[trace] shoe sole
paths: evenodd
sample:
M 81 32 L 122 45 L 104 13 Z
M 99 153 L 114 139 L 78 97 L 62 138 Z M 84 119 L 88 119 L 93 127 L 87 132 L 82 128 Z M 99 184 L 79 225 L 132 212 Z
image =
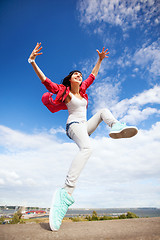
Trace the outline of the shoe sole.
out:
M 54 226 L 53 221 L 53 212 L 55 199 L 56 195 L 58 191 L 59 190 L 56 190 L 53 195 L 52 200 L 52 202 L 49 215 L 49 221 L 50 229 L 53 231 L 57 231 L 60 229 L 56 229 Z
M 130 138 L 134 136 L 138 133 L 138 129 L 135 127 L 127 127 L 125 128 L 120 131 L 116 131 L 109 133 L 109 136 L 114 139 L 126 138 Z

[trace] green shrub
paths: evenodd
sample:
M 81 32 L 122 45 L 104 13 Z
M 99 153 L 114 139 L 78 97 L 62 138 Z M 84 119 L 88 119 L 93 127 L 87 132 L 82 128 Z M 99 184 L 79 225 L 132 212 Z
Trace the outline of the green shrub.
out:
M 125 214 L 120 215 L 118 218 L 121 219 L 126 219 L 127 218 Z
M 19 221 L 20 223 L 20 221 L 19 217 L 17 213 L 16 212 L 13 216 L 12 221 L 11 219 L 11 224 L 17 224 Z
M 88 217 L 88 214 L 85 218 L 86 220 L 91 221 L 92 221 L 92 217 L 89 215 Z
M 99 220 L 113 220 L 114 218 L 113 217 L 104 215 L 104 216 L 99 217 Z
M 131 212 L 127 212 L 127 213 L 126 217 L 129 218 L 139 218 L 136 214 Z
M 92 214 L 92 216 L 88 215 L 90 216 L 87 215 L 86 217 L 74 217 L 70 218 L 71 220 L 75 222 L 84 221 L 93 221 L 112 220 L 119 219 L 134 218 L 140 218 L 137 215 L 131 212 L 127 212 L 127 214 L 123 214 L 117 217 L 107 216 L 106 215 L 99 217 L 98 216 L 96 211 L 93 211 Z
M 3 223 L 5 219 L 4 216 L 1 216 L 0 219 L 0 224 L 4 224 Z
M 16 224 L 20 222 L 21 220 L 22 214 L 20 210 L 18 210 L 13 216 L 12 221 L 11 219 L 11 224 Z
M 93 211 L 92 214 L 92 219 L 91 217 L 92 220 L 90 221 L 97 221 L 98 220 L 98 216 L 96 211 Z
M 78 216 L 79 217 L 73 217 L 71 218 L 73 222 L 86 221 L 86 218 Z

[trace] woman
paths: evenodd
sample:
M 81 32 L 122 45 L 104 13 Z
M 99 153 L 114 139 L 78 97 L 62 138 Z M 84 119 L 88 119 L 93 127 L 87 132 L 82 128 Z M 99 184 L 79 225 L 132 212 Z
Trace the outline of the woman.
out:
M 86 116 L 86 111 L 88 103 L 88 97 L 86 93 L 87 88 L 92 84 L 94 80 L 98 73 L 101 63 L 104 59 L 108 57 L 109 52 L 103 48 L 101 53 L 97 50 L 99 58 L 96 64 L 88 78 L 82 82 L 82 73 L 77 70 L 70 72 L 68 76 L 64 78 L 63 83 L 59 84 L 54 83 L 44 75 L 40 69 L 35 62 L 36 56 L 41 55 L 41 43 L 37 43 L 35 48 L 29 57 L 28 62 L 31 63 L 33 68 L 41 81 L 49 91 L 42 96 L 42 101 L 47 108 L 52 112 L 56 112 L 62 109 L 68 109 L 69 115 L 66 126 L 66 130 L 67 136 L 73 140 L 78 146 L 80 151 L 79 151 L 74 160 L 73 160 L 68 173 L 66 177 L 65 186 L 62 188 L 57 190 L 54 195 L 50 211 L 49 220 L 51 230 L 57 231 L 60 227 L 62 220 L 66 213 L 68 209 L 74 202 L 72 195 L 77 180 L 88 159 L 91 155 L 92 149 L 89 136 L 93 133 L 100 123 L 103 121 L 109 126 L 112 127 L 109 136 L 116 139 L 121 138 L 127 138 L 132 137 L 137 134 L 138 131 L 136 127 L 129 127 L 121 123 L 115 119 L 111 112 L 107 109 L 102 109 L 95 114 L 91 119 L 87 121 Z M 56 96 L 55 100 L 52 99 L 53 92 Z

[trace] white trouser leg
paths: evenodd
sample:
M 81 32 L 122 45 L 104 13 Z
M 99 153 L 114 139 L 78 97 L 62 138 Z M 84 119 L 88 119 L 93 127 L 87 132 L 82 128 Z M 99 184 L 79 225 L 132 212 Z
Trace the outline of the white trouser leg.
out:
M 84 123 L 73 123 L 69 128 L 69 135 L 78 146 L 80 151 L 78 153 L 72 162 L 68 173 L 66 178 L 65 185 L 66 183 L 65 189 L 70 193 L 72 193 L 75 187 L 76 182 L 85 164 L 90 156 L 92 151 L 89 136 L 87 131 L 87 127 L 86 122 Z
M 87 130 L 89 135 L 90 135 L 95 131 L 99 124 L 103 121 L 110 127 L 112 127 L 112 124 L 115 124 L 117 121 L 112 114 L 107 108 L 105 108 L 100 110 L 97 113 L 87 121 Z
M 90 157 L 92 150 L 89 135 L 91 135 L 102 121 L 103 121 L 110 126 L 112 126 L 112 124 L 117 122 L 117 120 L 116 120 L 108 109 L 103 109 L 99 111 L 91 118 L 91 119 L 84 123 L 73 123 L 69 128 L 68 133 L 71 138 L 78 146 L 80 150 L 72 162 L 68 173 L 66 179 L 64 188 L 70 193 L 72 194 L 73 191 L 75 187 L 76 182 L 89 157 Z

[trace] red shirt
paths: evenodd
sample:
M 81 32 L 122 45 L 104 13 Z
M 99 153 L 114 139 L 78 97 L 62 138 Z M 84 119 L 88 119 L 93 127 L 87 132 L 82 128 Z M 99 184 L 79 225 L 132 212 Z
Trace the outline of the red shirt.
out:
M 43 83 L 49 92 L 43 94 L 42 99 L 43 104 L 53 113 L 58 111 L 61 110 L 66 110 L 67 108 L 66 104 L 64 102 L 70 91 L 70 88 L 65 86 L 62 84 L 57 84 L 51 81 L 50 79 L 46 78 L 46 79 Z M 96 77 L 92 74 L 90 74 L 88 78 L 82 82 L 82 83 L 80 87 L 80 95 L 87 100 L 87 104 L 88 102 L 88 96 L 86 93 L 87 88 L 92 84 L 95 78 Z M 53 100 L 52 95 L 55 94 L 56 94 L 56 96 L 55 100 Z

